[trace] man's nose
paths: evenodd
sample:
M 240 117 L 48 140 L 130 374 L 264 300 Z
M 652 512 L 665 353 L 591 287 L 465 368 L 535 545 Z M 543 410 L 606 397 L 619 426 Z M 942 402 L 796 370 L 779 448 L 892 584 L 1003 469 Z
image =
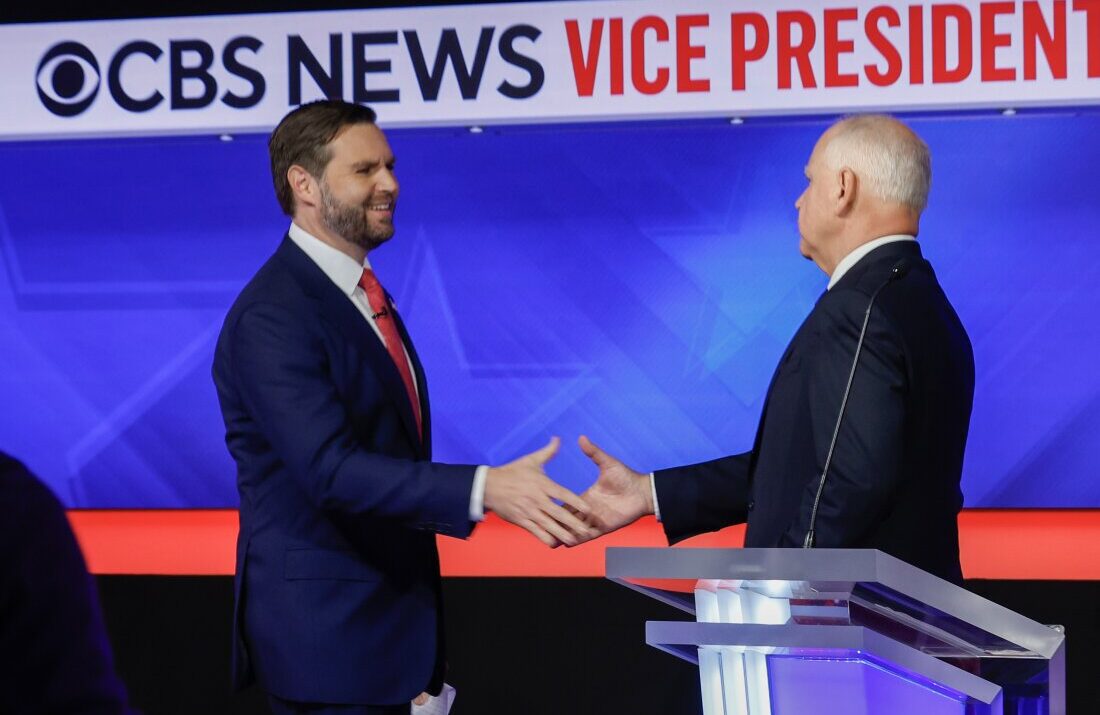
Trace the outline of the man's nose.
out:
M 399 192 L 399 183 L 393 171 L 385 167 L 379 176 L 378 187 L 381 190 L 391 192 L 395 197 Z

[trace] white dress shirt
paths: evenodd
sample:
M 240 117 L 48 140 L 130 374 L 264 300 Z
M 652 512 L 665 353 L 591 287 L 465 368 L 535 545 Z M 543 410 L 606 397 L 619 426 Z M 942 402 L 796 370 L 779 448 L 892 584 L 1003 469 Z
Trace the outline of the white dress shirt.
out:
M 844 275 L 850 269 L 864 257 L 872 251 L 881 246 L 890 243 L 904 241 L 916 241 L 915 237 L 910 235 L 894 234 L 878 238 L 861 245 L 844 257 L 837 265 L 828 283 L 827 290 L 832 288 Z M 649 477 L 655 515 L 658 521 L 661 521 L 654 475 L 651 471 Z
M 385 348 L 385 340 L 375 320 L 366 294 L 359 284 L 363 271 L 370 268 L 369 259 L 365 258 L 362 266 L 346 254 L 312 235 L 292 222 L 288 232 L 290 238 L 349 299 L 363 316 Z M 470 521 L 482 521 L 484 517 L 484 490 L 489 467 L 484 465 L 477 468 L 472 486 L 469 510 Z M 418 398 L 420 394 L 420 388 L 415 378 L 415 373 L 407 347 L 403 345 L 403 350 Z

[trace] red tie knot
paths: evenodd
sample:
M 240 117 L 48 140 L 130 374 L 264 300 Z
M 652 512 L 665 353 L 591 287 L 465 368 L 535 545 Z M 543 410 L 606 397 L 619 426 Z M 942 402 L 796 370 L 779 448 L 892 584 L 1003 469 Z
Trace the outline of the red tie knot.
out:
M 381 285 L 373 271 L 369 268 L 364 268 L 364 269 L 359 281 L 359 285 L 363 290 L 367 292 L 381 289 Z

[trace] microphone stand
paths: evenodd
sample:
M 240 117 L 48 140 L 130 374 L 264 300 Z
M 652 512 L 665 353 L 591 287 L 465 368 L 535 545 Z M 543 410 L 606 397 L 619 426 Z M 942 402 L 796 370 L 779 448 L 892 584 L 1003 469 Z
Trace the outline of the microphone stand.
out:
M 815 526 L 820 502 L 829 470 L 857 368 L 869 320 L 874 303 L 880 292 L 893 282 L 902 278 L 907 274 L 911 266 L 909 259 L 902 259 L 892 267 L 889 276 L 873 293 L 866 309 L 850 371 L 821 476 L 814 501 L 808 530 L 803 543 L 803 548 L 814 548 Z

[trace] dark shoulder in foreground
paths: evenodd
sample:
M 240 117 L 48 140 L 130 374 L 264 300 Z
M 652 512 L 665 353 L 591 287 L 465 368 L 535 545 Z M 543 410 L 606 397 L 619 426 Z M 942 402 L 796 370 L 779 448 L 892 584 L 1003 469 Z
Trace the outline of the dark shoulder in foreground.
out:
M 31 474 L 24 464 L 10 455 L 0 452 L 0 503 L 10 506 L 4 519 L 0 519 L 0 532 L 6 532 L 33 518 L 26 515 L 44 513 L 51 514 L 63 512 L 60 502 L 48 487 Z

